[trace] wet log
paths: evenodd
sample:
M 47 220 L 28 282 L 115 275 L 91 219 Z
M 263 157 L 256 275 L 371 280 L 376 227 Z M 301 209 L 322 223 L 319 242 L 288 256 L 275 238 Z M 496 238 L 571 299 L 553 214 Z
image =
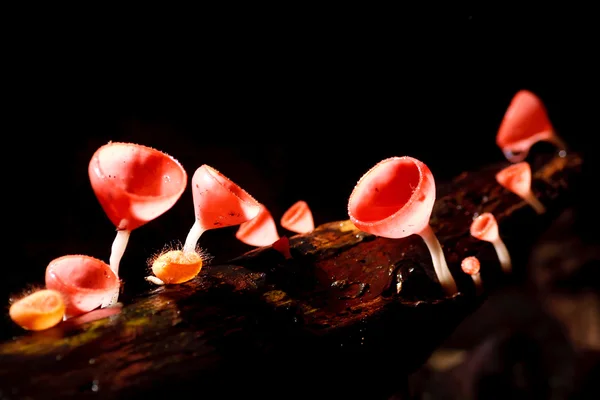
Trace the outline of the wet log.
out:
M 464 318 L 483 302 L 487 294 L 521 276 L 531 245 L 559 212 L 567 208 L 576 195 L 583 160 L 575 153 L 561 157 L 553 154 L 537 154 L 532 162 L 534 192 L 548 210 L 540 216 L 522 200 L 497 184 L 493 175 L 508 163 L 501 163 L 461 175 L 444 185 L 438 184 L 438 196 L 430 222 L 442 245 L 460 293 L 445 298 L 436 278 L 427 248 L 419 236 L 391 240 L 367 234 L 356 229 L 348 220 L 319 225 L 312 233 L 290 237 L 291 260 L 269 246 L 251 251 L 223 265 L 207 265 L 196 279 L 182 285 L 164 286 L 127 296 L 124 306 L 111 315 L 92 321 L 68 320 L 47 331 L 21 334 L 0 344 L 0 398 L 14 399 L 23 398 L 141 398 L 149 395 L 194 396 L 206 398 L 229 398 L 252 395 L 264 398 L 344 397 L 378 399 L 399 391 L 409 373 L 415 370 Z M 485 211 L 494 213 L 513 261 L 514 273 L 503 275 L 492 245 L 470 237 L 469 227 L 473 217 Z M 476 296 L 471 279 L 460 270 L 460 261 L 471 254 L 481 259 L 485 294 Z

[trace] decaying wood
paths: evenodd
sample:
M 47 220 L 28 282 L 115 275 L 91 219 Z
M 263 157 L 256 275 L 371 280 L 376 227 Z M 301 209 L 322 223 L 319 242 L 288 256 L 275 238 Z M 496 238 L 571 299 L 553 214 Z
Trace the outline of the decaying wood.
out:
M 520 275 L 530 245 L 554 216 L 571 202 L 583 161 L 575 153 L 562 157 L 539 154 L 533 164 L 535 193 L 547 207 L 547 213 L 539 216 L 521 199 L 497 185 L 493 175 L 507 163 L 495 165 L 472 173 L 464 173 L 445 186 L 438 185 L 438 198 L 430 221 L 441 243 L 461 293 L 446 299 L 436 280 L 427 248 L 418 235 L 395 240 L 376 237 L 357 230 L 348 220 L 323 224 L 311 233 L 290 238 L 292 259 L 287 260 L 271 247 L 260 248 L 236 258 L 228 264 L 206 266 L 199 277 L 186 284 L 162 287 L 135 296 L 118 313 L 103 319 L 79 324 L 69 320 L 50 330 L 25 334 L 0 344 L 0 398 L 135 398 L 145 396 L 191 393 L 200 398 L 226 398 L 243 394 L 269 398 L 324 397 L 331 395 L 376 399 L 397 390 L 407 373 L 417 368 L 452 329 L 481 303 L 483 297 L 475 295 L 470 277 L 460 271 L 460 260 L 474 254 L 482 261 L 482 279 L 487 292 Z M 500 232 L 510 250 L 515 270 L 512 276 L 503 275 L 491 244 L 471 238 L 468 228 L 475 214 L 491 211 L 499 222 Z

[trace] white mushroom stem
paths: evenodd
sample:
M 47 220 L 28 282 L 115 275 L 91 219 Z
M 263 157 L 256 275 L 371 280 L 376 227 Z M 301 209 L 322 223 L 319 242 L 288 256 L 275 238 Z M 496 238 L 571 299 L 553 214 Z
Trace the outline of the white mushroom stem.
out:
M 545 213 L 546 209 L 545 207 L 540 201 L 533 193 L 534 192 L 530 191 L 523 198 L 538 214 L 542 214 Z
M 130 236 L 131 230 L 117 230 L 117 233 L 112 245 L 110 257 L 109 262 L 110 267 L 117 277 L 119 276 L 119 268 L 120 262 L 124 254 Z M 118 301 L 119 292 L 119 288 L 117 288 L 111 297 L 107 298 L 101 305 L 102 308 L 109 307 L 115 305 Z
M 481 277 L 480 273 L 475 273 L 477 274 L 472 274 L 471 277 L 474 283 L 476 289 L 476 293 L 479 294 L 481 294 L 483 290 L 482 284 Z
M 500 263 L 503 271 L 506 273 L 511 273 L 512 269 L 512 265 L 510 255 L 506 246 L 503 240 L 499 236 L 497 240 L 491 241 L 495 249 Z
M 117 230 L 117 233 L 112 245 L 109 263 L 110 266 L 115 275 L 119 276 L 119 265 L 122 258 L 124 254 L 130 235 L 131 231 L 127 230 Z
M 439 241 L 432 229 L 430 225 L 427 225 L 425 229 L 419 234 L 423 239 L 429 250 L 437 277 L 444 291 L 448 295 L 454 295 L 458 290 L 455 281 L 448 268 L 443 250 Z
M 196 219 L 189 232 L 186 238 L 183 248 L 183 252 L 186 253 L 195 251 L 198 241 L 205 230 L 200 225 L 199 221 Z

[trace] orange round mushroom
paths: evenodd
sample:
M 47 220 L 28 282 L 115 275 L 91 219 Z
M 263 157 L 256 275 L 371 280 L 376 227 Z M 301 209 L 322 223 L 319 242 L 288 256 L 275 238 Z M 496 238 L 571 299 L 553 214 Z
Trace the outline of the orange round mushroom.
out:
M 181 250 L 172 250 L 158 256 L 152 263 L 152 273 L 165 284 L 178 284 L 186 282 L 197 276 L 203 265 L 203 260 L 200 254 L 194 251 L 189 252 L 185 252 Z
M 65 314 L 65 302 L 61 293 L 55 290 L 43 289 L 35 292 L 19 300 L 12 304 L 9 310 L 9 315 L 14 322 L 26 330 L 38 331 L 50 328 L 62 321 Z

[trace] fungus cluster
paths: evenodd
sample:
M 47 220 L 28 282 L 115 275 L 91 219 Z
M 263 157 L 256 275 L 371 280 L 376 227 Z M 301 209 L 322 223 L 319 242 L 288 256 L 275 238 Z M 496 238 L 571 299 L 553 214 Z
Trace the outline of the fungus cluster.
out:
M 194 278 L 200 271 L 202 267 L 202 253 L 198 247 L 198 242 L 203 233 L 208 230 L 239 225 L 252 220 L 259 215 L 262 209 L 264 218 L 259 224 L 264 223 L 268 225 L 268 216 L 264 207 L 236 183 L 211 166 L 204 164 L 195 171 L 191 182 L 195 218 L 181 250 L 170 250 L 151 261 L 151 268 L 154 275 L 146 278 L 150 282 L 161 285 L 167 283 L 182 283 Z M 245 238 L 251 235 L 242 233 Z
M 167 154 L 152 148 L 132 143 L 109 142 L 96 150 L 88 164 L 88 173 L 92 189 L 106 215 L 116 228 L 117 234 L 112 244 L 108 264 L 98 258 L 80 254 L 70 254 L 56 258 L 47 265 L 45 275 L 45 289 L 37 291 L 13 303 L 10 312 L 11 319 L 25 329 L 38 330 L 52 327 L 61 321 L 80 316 L 98 308 L 112 306 L 117 303 L 121 283 L 119 276 L 119 265 L 126 248 L 131 231 L 138 228 L 162 215 L 176 203 L 186 188 L 187 174 L 179 162 Z
M 92 189 L 103 210 L 116 229 L 116 235 L 110 250 L 109 263 L 88 255 L 72 254 L 56 258 L 47 265 L 45 276 L 45 288 L 37 290 L 10 304 L 9 315 L 15 323 L 27 330 L 44 330 L 66 319 L 86 321 L 101 315 L 113 315 L 119 307 L 107 308 L 116 304 L 120 289 L 119 266 L 132 232 L 165 213 L 177 202 L 187 187 L 187 173 L 179 162 L 164 152 L 134 143 L 109 142 L 96 150 L 89 163 L 88 173 Z M 347 211 L 351 222 L 362 231 L 386 238 L 399 239 L 414 235 L 421 237 L 429 252 L 435 273 L 445 294 L 450 297 L 459 291 L 447 263 L 443 249 L 430 223 L 431 215 L 436 196 L 436 187 L 433 175 L 425 163 L 411 156 L 385 158 L 372 167 L 358 180 L 348 200 Z M 271 246 L 287 259 L 291 256 L 288 236 L 280 236 L 274 218 L 267 208 L 234 182 L 211 166 L 203 164 L 195 172 L 191 180 L 194 211 L 194 221 L 181 248 L 162 252 L 150 261 L 152 274 L 145 279 L 157 285 L 184 283 L 196 277 L 203 268 L 204 255 L 197 243 L 206 230 L 239 225 L 235 238 L 251 246 Z M 525 159 L 534 143 L 545 141 L 552 143 L 563 157 L 567 147 L 554 130 L 542 101 L 530 91 L 520 90 L 513 98 L 504 116 L 496 136 L 496 142 L 511 165 L 499 171 L 495 177 L 499 185 L 519 196 L 540 215 L 547 209 L 533 192 L 531 166 Z M 469 232 L 473 237 L 493 244 L 502 269 L 506 274 L 512 271 L 510 253 L 500 236 L 497 222 L 493 214 L 485 212 L 472 220 Z M 306 201 L 299 200 L 286 210 L 279 222 L 282 228 L 298 234 L 309 234 L 315 227 L 312 213 Z M 471 276 L 478 294 L 482 289 L 479 259 L 470 255 L 461 261 L 462 271 Z

